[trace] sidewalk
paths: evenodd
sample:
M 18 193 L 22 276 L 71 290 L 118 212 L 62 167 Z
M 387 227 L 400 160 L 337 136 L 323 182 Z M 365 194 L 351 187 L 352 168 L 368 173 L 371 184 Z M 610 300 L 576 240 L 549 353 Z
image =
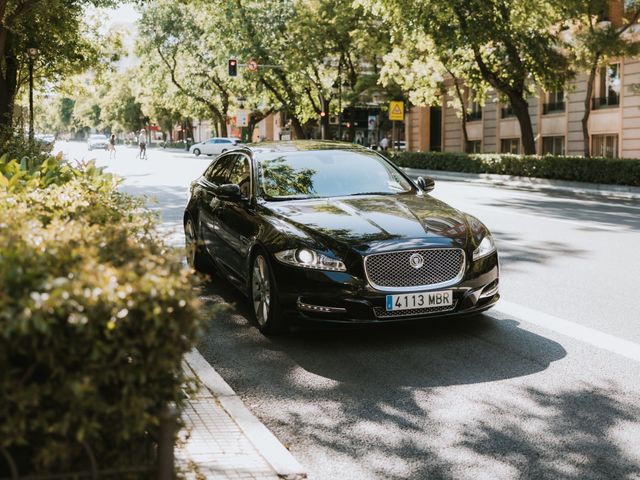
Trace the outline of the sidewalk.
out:
M 470 182 L 478 184 L 498 186 L 514 189 L 540 192 L 559 193 L 585 197 L 597 197 L 620 200 L 640 200 L 640 187 L 574 182 L 493 174 L 479 174 L 456 172 L 427 170 L 402 167 L 402 170 L 412 177 L 422 176 L 444 181 Z
M 196 349 L 185 356 L 184 367 L 189 376 L 195 378 L 201 387 L 197 394 L 191 397 L 183 414 L 185 428 L 180 433 L 175 453 L 177 466 L 183 471 L 186 479 L 203 480 L 219 479 L 250 480 L 273 480 L 277 479 L 298 480 L 307 478 L 305 470 L 276 438 L 247 408 L 231 388 Z

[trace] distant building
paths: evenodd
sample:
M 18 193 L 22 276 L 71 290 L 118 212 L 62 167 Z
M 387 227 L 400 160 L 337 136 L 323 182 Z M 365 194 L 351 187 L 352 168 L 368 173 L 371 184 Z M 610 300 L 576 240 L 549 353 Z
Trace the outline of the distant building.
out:
M 502 153 L 523 153 L 519 124 L 508 104 L 500 104 L 495 94 L 490 94 L 483 109 L 477 104 L 469 104 L 467 119 L 468 144 L 464 145 L 462 122 L 454 108 L 448 106 L 452 99 L 445 95 L 439 106 L 427 108 L 420 107 L 411 109 L 406 118 L 405 126 L 407 149 L 413 151 L 428 151 Z M 591 153 L 595 156 L 640 158 L 640 95 L 635 92 L 636 85 L 640 84 L 640 58 L 620 58 L 613 60 L 598 73 L 591 103 L 593 108 L 589 122 Z M 563 90 L 548 92 L 541 91 L 529 99 L 529 113 L 532 121 L 538 154 L 555 154 L 582 155 L 584 150 L 581 121 L 583 117 L 587 78 L 587 74 L 580 74 Z M 608 15 L 603 20 L 617 25 L 621 24 L 624 7 L 623 0 L 611 0 Z M 637 29 L 631 29 L 630 35 L 638 35 Z

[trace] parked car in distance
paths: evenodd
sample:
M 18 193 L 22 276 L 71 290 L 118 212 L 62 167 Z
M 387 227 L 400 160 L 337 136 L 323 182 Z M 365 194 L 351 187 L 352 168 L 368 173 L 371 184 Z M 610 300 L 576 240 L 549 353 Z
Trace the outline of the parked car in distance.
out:
M 350 324 L 391 322 L 477 314 L 493 306 L 499 300 L 499 270 L 498 255 L 492 235 L 481 221 L 429 195 L 434 186 L 434 180 L 419 178 L 415 182 L 384 156 L 362 146 L 331 142 L 296 141 L 247 145 L 222 154 L 192 183 L 184 220 L 188 261 L 197 270 L 226 277 L 249 298 L 260 331 L 270 333 L 286 329 L 288 320 Z
M 203 154 L 210 155 L 218 155 L 240 144 L 240 139 L 232 137 L 214 137 L 202 142 L 196 143 L 190 147 L 189 151 L 196 156 Z
M 100 134 L 91 134 L 88 140 L 88 148 L 90 151 L 96 149 L 107 149 L 108 145 L 108 139 L 106 135 Z
M 51 134 L 47 134 L 41 133 L 35 135 L 35 140 L 36 140 L 45 144 L 51 144 L 55 143 L 55 135 Z

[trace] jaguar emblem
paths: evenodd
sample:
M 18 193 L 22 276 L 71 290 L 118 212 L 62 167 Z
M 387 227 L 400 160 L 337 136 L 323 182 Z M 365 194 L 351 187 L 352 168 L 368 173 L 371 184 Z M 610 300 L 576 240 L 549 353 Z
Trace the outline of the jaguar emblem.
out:
M 411 266 L 415 269 L 419 269 L 423 266 L 424 262 L 423 256 L 417 253 L 413 253 L 409 258 L 409 262 Z

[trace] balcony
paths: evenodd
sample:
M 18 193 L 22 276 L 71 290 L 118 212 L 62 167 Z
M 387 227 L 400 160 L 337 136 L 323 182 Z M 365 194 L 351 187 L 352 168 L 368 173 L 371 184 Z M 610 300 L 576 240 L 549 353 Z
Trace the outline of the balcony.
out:
M 619 95 L 615 94 L 611 94 L 606 97 L 596 97 L 592 99 L 592 109 L 613 108 L 619 106 L 620 100 Z
M 543 114 L 556 113 L 565 111 L 565 103 L 566 102 L 563 101 L 559 102 L 554 102 L 544 103 L 543 106 Z
M 482 110 L 478 110 L 476 111 L 467 112 L 466 119 L 467 122 L 482 120 Z
M 501 107 L 501 118 L 506 118 L 515 117 L 515 114 L 511 106 Z

